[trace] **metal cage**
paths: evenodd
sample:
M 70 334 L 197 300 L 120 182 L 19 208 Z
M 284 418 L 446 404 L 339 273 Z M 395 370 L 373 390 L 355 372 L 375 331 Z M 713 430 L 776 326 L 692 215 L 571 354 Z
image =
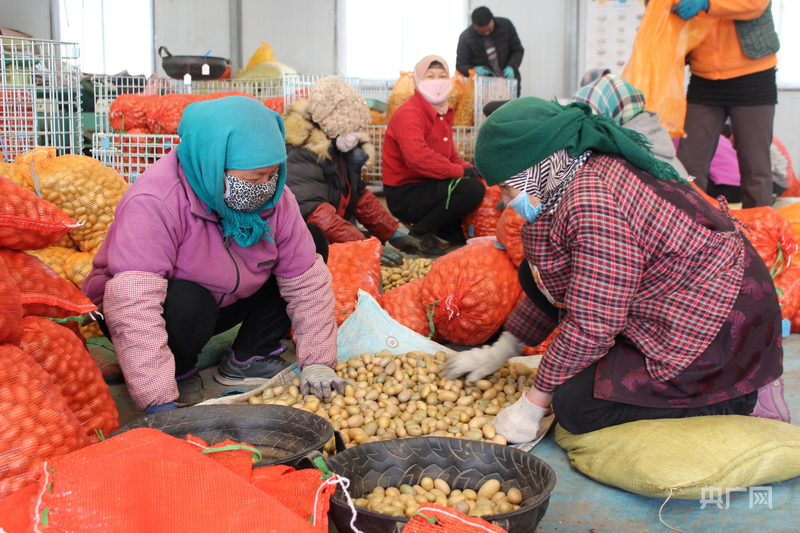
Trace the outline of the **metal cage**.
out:
M 81 153 L 83 148 L 81 116 L 81 75 L 79 63 L 80 52 L 77 44 L 64 42 L 6 37 L 0 37 L 0 150 L 4 160 L 11 161 L 17 156 L 38 146 L 54 146 L 58 155 Z

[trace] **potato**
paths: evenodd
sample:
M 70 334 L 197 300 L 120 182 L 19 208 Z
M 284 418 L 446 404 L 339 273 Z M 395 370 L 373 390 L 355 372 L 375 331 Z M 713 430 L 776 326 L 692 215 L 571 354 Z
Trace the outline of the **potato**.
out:
M 489 480 L 484 483 L 478 492 L 478 497 L 482 497 L 486 498 L 490 500 L 500 489 L 500 481 L 496 480 Z

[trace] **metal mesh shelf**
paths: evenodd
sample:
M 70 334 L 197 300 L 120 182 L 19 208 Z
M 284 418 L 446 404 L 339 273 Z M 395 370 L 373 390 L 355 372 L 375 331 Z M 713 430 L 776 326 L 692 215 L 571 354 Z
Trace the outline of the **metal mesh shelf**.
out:
M 0 150 L 5 161 L 12 161 L 16 156 L 39 146 L 55 146 L 58 155 L 81 153 L 83 146 L 81 111 L 79 49 L 78 44 L 43 40 L 2 37 L 0 41 Z

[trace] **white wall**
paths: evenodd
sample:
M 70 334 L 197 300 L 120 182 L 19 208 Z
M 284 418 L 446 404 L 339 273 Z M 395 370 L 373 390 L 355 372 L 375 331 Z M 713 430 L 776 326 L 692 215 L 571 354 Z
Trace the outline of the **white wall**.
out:
M 229 20 L 229 6 L 227 1 L 211 0 L 154 0 L 154 20 L 155 48 L 166 46 L 173 55 L 204 55 L 208 50 L 212 50 L 212 56 L 228 58 L 230 54 Z M 166 77 L 161 65 L 161 59 L 156 57 L 157 76 Z
M 277 60 L 290 66 L 301 73 L 320 74 L 332 74 L 336 72 L 335 48 L 335 24 L 336 0 L 296 0 L 286 1 L 242 0 L 242 57 L 245 64 L 263 40 L 271 45 Z
M 50 6 L 50 0 L 1 0 L 0 5 L 0 26 L 16 30 L 31 35 L 37 39 L 51 39 Z
M 789 152 L 795 172 L 800 175 L 800 91 L 797 90 L 793 91 L 779 91 L 774 124 L 774 135 L 778 137 L 786 146 Z
M 567 33 L 566 27 L 568 2 L 564 0 L 470 0 L 469 5 L 470 13 L 475 7 L 486 5 L 495 16 L 507 18 L 514 24 L 525 51 L 520 71 L 522 82 L 521 96 L 535 96 L 546 99 L 566 96 L 564 87 L 566 60 L 565 56 Z

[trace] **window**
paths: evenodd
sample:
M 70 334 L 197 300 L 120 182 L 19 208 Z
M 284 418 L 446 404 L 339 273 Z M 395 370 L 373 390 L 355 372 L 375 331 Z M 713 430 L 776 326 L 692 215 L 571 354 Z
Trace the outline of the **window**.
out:
M 152 17 L 150 0 L 127 0 L 123 2 L 115 0 L 58 0 L 59 10 L 60 34 L 59 40 L 79 43 L 81 52 L 81 65 L 83 72 L 102 74 L 115 74 L 125 70 L 134 75 L 143 74 L 148 76 L 153 73 L 153 58 Z
M 441 55 L 449 64 L 451 75 L 455 73 L 455 59 L 459 35 L 468 25 L 467 0 L 346 0 L 345 71 L 346 76 L 376 79 L 397 79 L 400 70 L 410 71 L 421 58 L 427 55 Z
M 777 77 L 778 87 L 782 89 L 800 89 L 800 62 L 796 59 L 800 54 L 800 34 L 797 30 L 800 25 L 800 0 L 773 0 L 772 7 L 775 24 L 780 40 L 780 46 Z

